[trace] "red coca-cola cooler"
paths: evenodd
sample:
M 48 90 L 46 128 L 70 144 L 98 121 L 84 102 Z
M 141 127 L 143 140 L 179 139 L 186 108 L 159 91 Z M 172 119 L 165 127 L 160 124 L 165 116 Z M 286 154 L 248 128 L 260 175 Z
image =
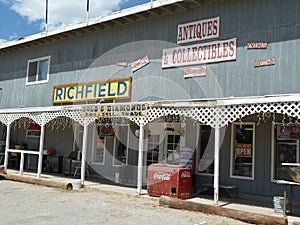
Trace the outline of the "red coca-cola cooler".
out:
M 191 194 L 192 182 L 192 172 L 191 168 L 187 168 L 179 165 L 159 164 L 152 164 L 148 167 L 147 176 L 147 188 L 149 196 L 161 196 L 163 195 L 183 199 L 189 198 Z

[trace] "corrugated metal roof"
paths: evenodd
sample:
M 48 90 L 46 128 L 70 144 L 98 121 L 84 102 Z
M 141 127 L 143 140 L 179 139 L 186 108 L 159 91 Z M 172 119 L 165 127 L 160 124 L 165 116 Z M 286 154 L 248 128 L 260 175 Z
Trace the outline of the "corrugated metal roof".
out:
M 96 30 L 102 30 L 116 27 L 162 16 L 179 12 L 185 11 L 208 4 L 214 4 L 225 0 L 158 0 L 134 7 L 111 13 L 111 14 L 91 19 L 75 24 L 64 27 L 51 31 L 46 31 L 33 35 L 18 39 L 18 40 L 8 42 L 0 45 L 0 54 L 5 54 L 14 51 L 39 46 L 48 43 L 76 36 L 82 35 L 88 32 L 93 32 Z

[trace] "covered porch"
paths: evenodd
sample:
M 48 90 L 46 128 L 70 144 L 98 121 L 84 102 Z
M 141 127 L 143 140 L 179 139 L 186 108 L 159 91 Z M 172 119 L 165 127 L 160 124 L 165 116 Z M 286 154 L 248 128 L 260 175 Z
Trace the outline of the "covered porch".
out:
M 213 184 L 214 194 L 214 205 L 219 205 L 219 178 L 220 164 L 219 162 L 222 137 L 221 129 L 236 121 L 242 124 L 244 117 L 254 114 L 263 115 L 260 117 L 261 123 L 266 113 L 273 115 L 278 114 L 284 115 L 288 118 L 294 118 L 296 124 L 300 115 L 300 108 L 299 103 L 300 95 L 293 95 L 264 96 L 258 97 L 195 100 L 165 101 L 140 103 L 119 103 L 79 105 L 50 107 L 0 110 L 0 121 L 6 125 L 6 134 L 4 160 L 4 172 L 9 173 L 8 166 L 8 154 L 12 152 L 17 152 L 21 154 L 20 163 L 19 174 L 23 176 L 24 170 L 24 160 L 26 154 L 36 154 L 38 157 L 38 162 L 36 174 L 37 179 L 42 177 L 43 159 L 45 135 L 45 128 L 48 123 L 59 117 L 64 117 L 69 118 L 82 126 L 83 130 L 82 135 L 81 155 L 80 177 L 82 185 L 85 185 L 86 177 L 86 163 L 88 139 L 88 126 L 97 119 L 102 118 L 125 118 L 135 123 L 139 126 L 138 162 L 137 171 L 137 193 L 142 194 L 143 179 L 145 167 L 144 163 L 145 143 L 145 126 L 158 118 L 169 115 L 177 115 L 183 118 L 188 118 L 192 119 L 198 123 L 208 125 L 215 129 L 214 136 L 214 180 Z M 38 147 L 38 152 L 10 148 L 11 129 L 13 122 L 21 118 L 29 118 L 41 127 Z

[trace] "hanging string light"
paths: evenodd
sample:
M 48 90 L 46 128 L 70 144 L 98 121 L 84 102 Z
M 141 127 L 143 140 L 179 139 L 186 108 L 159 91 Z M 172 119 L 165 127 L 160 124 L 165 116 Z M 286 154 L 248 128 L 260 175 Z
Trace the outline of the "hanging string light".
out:
M 241 129 L 243 125 L 243 123 L 241 117 L 239 117 L 240 127 Z
M 286 118 L 284 114 L 281 122 L 284 127 L 286 125 L 285 120 Z
M 257 117 L 258 117 L 257 127 L 258 126 L 259 126 L 261 122 L 262 117 L 261 119 L 261 113 L 258 113 Z
M 289 121 L 287 125 L 288 125 L 288 126 L 293 124 L 292 119 L 289 115 L 288 117 Z

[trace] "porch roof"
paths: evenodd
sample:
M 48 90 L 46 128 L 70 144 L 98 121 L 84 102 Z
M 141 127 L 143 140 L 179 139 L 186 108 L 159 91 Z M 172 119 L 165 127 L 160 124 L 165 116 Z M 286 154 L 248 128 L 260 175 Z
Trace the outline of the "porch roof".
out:
M 207 124 L 213 127 L 222 127 L 245 116 L 257 113 L 281 113 L 293 117 L 300 118 L 300 94 L 284 94 L 280 95 L 243 97 L 234 97 L 214 99 L 200 99 L 178 100 L 147 102 L 140 102 L 91 104 L 41 107 L 25 108 L 0 109 L 0 121 L 7 125 L 18 119 L 25 117 L 30 118 L 40 125 L 44 125 L 50 121 L 58 117 L 63 116 L 71 118 L 83 125 L 89 124 L 99 117 L 94 115 L 82 116 L 82 109 L 85 107 L 92 108 L 93 112 L 100 107 L 111 107 L 112 112 L 116 108 L 137 105 L 147 105 L 147 111 L 146 115 L 141 115 L 135 116 L 131 114 L 123 117 L 125 117 L 139 125 L 144 125 L 160 117 L 168 115 L 178 115 L 191 118 L 202 123 Z

